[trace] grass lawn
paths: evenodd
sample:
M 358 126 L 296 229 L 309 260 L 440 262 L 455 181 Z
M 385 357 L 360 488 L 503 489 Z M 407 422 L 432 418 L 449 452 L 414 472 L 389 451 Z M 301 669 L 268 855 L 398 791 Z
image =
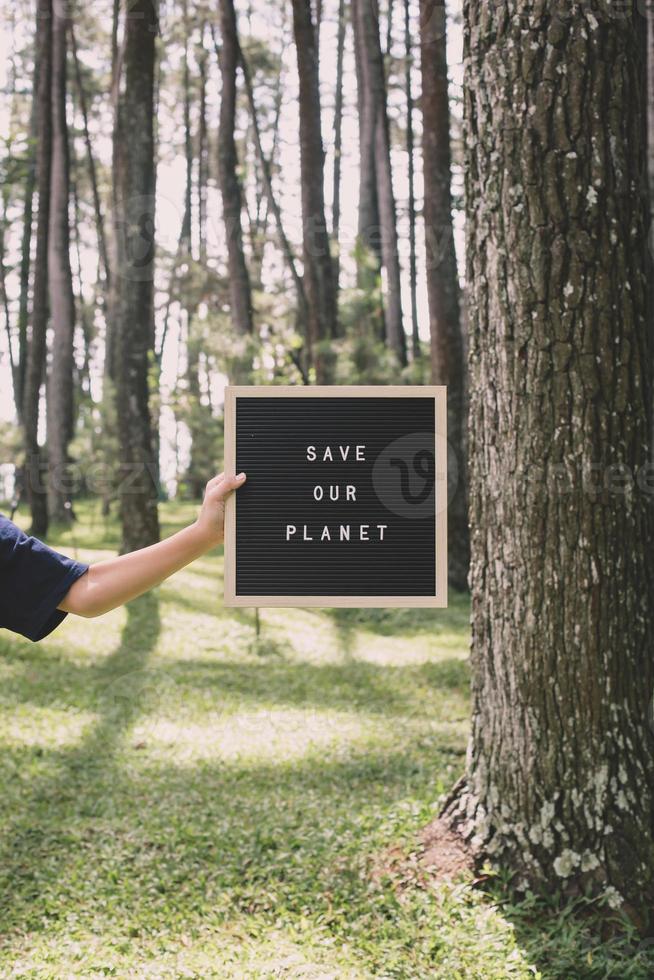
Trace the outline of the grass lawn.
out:
M 253 610 L 225 610 L 222 605 L 222 556 L 215 552 L 149 595 L 94 622 L 69 618 L 49 639 L 37 645 L 0 633 L 0 831 L 0 977 L 239 978 L 444 978 L 644 978 L 654 976 L 654 956 L 629 936 L 602 946 L 579 917 L 559 908 L 557 900 L 512 902 L 497 884 L 484 893 L 467 881 L 398 890 L 391 876 L 374 874 L 381 855 L 391 847 L 414 848 L 417 832 L 433 817 L 438 799 L 463 769 L 468 725 L 468 600 L 456 595 L 447 611 L 262 610 L 260 641 L 255 640 Z M 118 543 L 116 526 L 104 524 L 95 508 L 82 507 L 80 524 L 50 542 L 89 561 L 108 556 Z M 162 506 L 165 534 L 192 517 L 192 506 Z

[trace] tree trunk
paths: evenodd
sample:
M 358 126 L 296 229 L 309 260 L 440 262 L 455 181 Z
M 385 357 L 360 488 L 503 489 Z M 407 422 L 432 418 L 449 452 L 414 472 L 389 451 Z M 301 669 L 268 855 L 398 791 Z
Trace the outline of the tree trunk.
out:
M 234 135 L 236 104 L 236 76 L 239 53 L 236 17 L 233 0 L 220 0 L 219 6 L 222 43 L 220 54 L 220 64 L 222 83 L 218 145 L 218 159 L 219 177 L 223 208 L 223 218 L 227 243 L 229 287 L 232 317 L 237 332 L 243 336 L 253 333 L 251 287 L 243 248 L 242 219 L 242 195 L 240 182 L 237 171 L 238 159 Z
M 97 175 L 97 170 L 88 125 L 88 115 L 87 100 L 78 56 L 76 38 L 72 21 L 69 26 L 76 85 L 83 126 L 83 132 L 94 208 L 98 248 L 99 266 L 104 279 L 105 311 L 106 317 L 106 296 L 110 283 L 110 275 L 107 244 L 104 223 L 104 216 L 100 196 Z
M 406 364 L 406 341 L 403 326 L 401 295 L 401 276 L 399 258 L 395 201 L 393 189 L 385 73 L 380 40 L 378 7 L 376 0 L 356 0 L 353 9 L 356 36 L 355 47 L 359 54 L 360 64 L 358 72 L 359 85 L 363 87 L 363 94 L 360 98 L 361 126 L 361 140 L 366 156 L 361 158 L 361 167 L 369 168 L 374 175 L 378 220 L 379 247 L 382 263 L 386 271 L 387 287 L 385 324 L 387 344 L 402 365 Z M 367 210 L 370 205 L 371 188 L 366 187 L 363 203 Z M 360 221 L 372 221 L 372 213 L 360 216 Z M 360 239 L 366 232 L 365 227 L 360 226 Z M 370 243 L 372 223 L 366 235 Z M 362 183 L 370 183 L 370 172 Z
M 22 423 L 24 397 L 25 377 L 28 355 L 29 300 L 34 194 L 36 187 L 36 156 L 38 109 L 38 100 L 36 96 L 39 85 L 38 76 L 39 58 L 38 50 L 35 54 L 33 80 L 35 96 L 32 100 L 30 119 L 30 144 L 27 151 L 27 166 L 24 190 L 23 222 L 21 243 L 19 308 L 18 315 L 18 360 L 17 373 L 18 381 L 16 395 L 17 403 L 20 407 L 17 412 L 18 418 Z
M 654 740 L 645 720 L 654 684 L 654 515 L 642 468 L 647 464 L 647 408 L 652 382 L 646 311 L 646 193 L 643 121 L 644 66 L 636 13 L 609 8 L 523 2 L 521 18 L 489 0 L 468 0 L 465 11 L 465 92 L 471 399 L 472 624 L 473 720 L 466 785 L 448 810 L 451 819 L 486 843 L 486 851 L 504 867 L 514 870 L 518 884 L 603 895 L 644 925 L 654 904 Z
M 271 166 L 265 155 L 263 149 L 253 86 L 248 63 L 239 44 L 239 62 L 241 67 L 247 99 L 251 114 L 256 153 L 259 161 L 270 210 L 273 216 L 280 246 L 289 271 L 295 287 L 299 313 L 300 317 L 306 321 L 308 317 L 308 310 L 306 294 L 302 278 L 298 270 L 295 256 L 291 245 L 284 229 L 280 206 L 275 196 L 272 181 Z
M 123 551 L 130 551 L 147 545 L 159 539 L 157 470 L 149 402 L 149 368 L 154 355 L 153 283 L 155 264 L 154 220 L 155 216 L 155 171 L 153 125 L 154 78 L 156 57 L 157 0 L 132 0 L 125 22 L 122 67 L 125 76 L 124 87 L 118 95 L 114 153 L 116 204 L 115 222 L 118 266 L 116 280 L 116 303 L 114 327 L 116 400 L 121 464 L 119 493 Z
M 197 219 L 200 263 L 205 265 L 207 260 L 207 245 L 206 240 L 209 160 L 209 150 L 207 120 L 207 55 L 204 45 L 204 38 L 205 28 L 203 24 L 201 32 L 201 40 L 198 55 L 198 61 L 200 80 L 200 93 L 198 147 L 198 210 Z
M 25 374 L 23 398 L 23 421 L 26 457 L 25 464 L 25 481 L 31 513 L 31 533 L 43 538 L 47 534 L 48 520 L 46 488 L 38 438 L 40 395 L 45 372 L 46 350 L 46 335 L 48 319 L 48 256 L 52 121 L 51 87 L 52 77 L 52 0 L 38 0 L 36 29 L 37 53 L 35 72 L 35 98 L 37 103 L 36 123 L 38 135 L 37 152 L 37 175 L 38 211 L 33 286 L 32 319 Z
M 337 293 L 339 288 L 340 268 L 340 253 L 339 240 L 341 211 L 340 200 L 342 160 L 343 86 L 343 72 L 345 41 L 347 19 L 345 4 L 345 0 L 339 0 L 338 13 L 336 77 L 334 117 L 334 155 L 333 178 L 332 217 L 332 239 L 334 246 L 334 287 Z
M 381 267 L 380 221 L 377 194 L 375 159 L 375 114 L 372 96 L 365 69 L 366 58 L 363 7 L 369 0 L 353 0 L 351 8 L 354 39 L 359 129 L 359 189 L 358 212 L 358 246 L 357 281 L 361 289 L 374 289 L 379 280 Z M 383 314 L 380 321 L 383 327 Z
M 52 27 L 52 138 L 50 220 L 48 259 L 49 294 L 52 332 L 52 353 L 47 385 L 48 505 L 50 521 L 57 523 L 67 523 L 70 519 L 69 458 L 68 447 L 73 435 L 74 423 L 73 370 L 74 364 L 73 349 L 75 316 L 70 255 L 69 204 L 70 168 L 66 111 L 67 16 L 55 10 Z
M 420 0 L 423 138 L 424 217 L 425 229 L 427 286 L 430 322 L 431 373 L 433 383 L 448 387 L 448 437 L 450 461 L 450 503 L 448 513 L 448 559 L 450 584 L 459 589 L 466 589 L 469 564 L 469 544 L 465 426 L 467 409 L 465 393 L 465 361 L 462 331 L 460 294 L 452 219 L 450 134 L 446 48 L 446 14 L 442 0 Z
M 332 262 L 324 209 L 324 157 L 321 128 L 321 115 L 317 53 L 310 0 L 293 0 L 293 20 L 299 80 L 300 151 L 302 195 L 304 277 L 308 310 L 307 339 L 309 362 L 314 366 L 317 383 L 328 383 L 331 373 L 331 357 L 330 342 L 336 334 L 337 315 Z
M 7 349 L 11 378 L 14 406 L 19 419 L 22 411 L 19 397 L 20 387 L 19 364 L 14 354 L 14 341 L 12 336 L 11 317 L 6 282 L 5 258 L 6 250 L 6 242 L 5 235 L 8 222 L 6 217 L 8 193 L 5 189 L 1 196 L 2 206 L 2 211 L 0 215 L 0 291 L 7 343 Z
M 413 111 L 414 105 L 412 80 L 413 62 L 410 7 L 410 0 L 404 0 L 405 58 L 405 88 L 407 108 L 406 133 L 406 143 L 408 162 L 408 212 L 409 234 L 409 280 L 412 332 L 412 354 L 414 359 L 418 359 L 421 354 L 419 331 L 417 293 L 416 219 L 414 145 Z
M 649 195 L 649 234 L 648 239 L 650 260 L 649 264 L 650 284 L 650 291 L 649 295 L 650 303 L 649 315 L 650 323 L 650 336 L 654 358 L 654 0 L 646 0 L 646 19 L 647 23 L 646 38 L 647 84 L 647 108 L 646 117 L 647 139 L 647 160 Z M 654 391 L 650 407 L 650 455 L 654 462 Z

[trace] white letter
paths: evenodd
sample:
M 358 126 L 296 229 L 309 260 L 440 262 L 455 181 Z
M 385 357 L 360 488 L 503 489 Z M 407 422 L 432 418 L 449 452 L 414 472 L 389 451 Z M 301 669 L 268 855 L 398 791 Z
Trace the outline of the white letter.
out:
M 380 533 L 380 541 L 384 541 L 384 531 L 387 527 L 387 525 L 379 524 L 378 523 L 377 527 Z
M 323 531 L 321 535 L 321 541 L 325 540 L 331 540 L 329 529 L 327 525 L 325 525 Z
M 312 537 L 307 535 L 307 524 L 303 525 L 303 540 L 306 541 L 312 541 L 313 539 Z
M 323 496 L 323 488 L 319 485 L 314 487 L 313 495 L 317 502 L 318 501 L 322 500 Z
M 340 489 L 338 485 L 330 485 L 330 490 L 329 492 L 331 501 L 338 501 L 340 493 Z
M 297 529 L 296 526 L 295 526 L 291 524 L 287 524 L 286 529 L 286 540 L 288 541 L 289 540 L 291 535 L 295 534 Z
M 330 446 L 326 446 L 323 457 L 323 461 L 333 461 L 332 451 L 331 450 Z
M 316 461 L 316 451 L 315 446 L 311 445 L 307 447 L 306 453 L 307 461 Z
M 365 457 L 364 455 L 365 449 L 365 445 L 356 445 L 356 461 L 365 461 Z
M 365 524 L 366 525 L 360 525 L 360 541 L 369 541 L 368 532 L 369 525 Z
M 356 502 L 356 487 L 353 485 L 347 485 L 346 490 L 346 500 Z
M 347 461 L 347 460 L 349 453 L 350 445 L 343 447 L 344 446 L 339 446 L 340 453 L 343 461 Z
M 350 541 L 350 525 L 340 525 L 340 539 L 341 541 L 345 540 Z

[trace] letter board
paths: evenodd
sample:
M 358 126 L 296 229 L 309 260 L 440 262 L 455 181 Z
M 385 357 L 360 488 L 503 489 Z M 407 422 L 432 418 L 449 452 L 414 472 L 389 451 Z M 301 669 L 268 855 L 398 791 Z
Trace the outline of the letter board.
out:
M 447 487 L 446 388 L 433 386 L 229 386 L 225 393 L 225 471 L 231 474 L 246 471 L 248 481 L 227 501 L 225 523 L 225 603 L 232 606 L 447 606 Z

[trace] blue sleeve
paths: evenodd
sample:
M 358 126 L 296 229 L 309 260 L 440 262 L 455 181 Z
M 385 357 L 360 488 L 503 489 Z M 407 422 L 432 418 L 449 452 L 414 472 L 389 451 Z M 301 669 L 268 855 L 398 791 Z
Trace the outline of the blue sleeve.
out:
M 75 581 L 88 570 L 88 566 L 66 557 L 51 549 L 35 538 L 28 536 L 9 520 L 0 514 L 0 627 L 6 628 L 35 641 L 44 638 L 62 622 L 67 614 L 57 608 Z

